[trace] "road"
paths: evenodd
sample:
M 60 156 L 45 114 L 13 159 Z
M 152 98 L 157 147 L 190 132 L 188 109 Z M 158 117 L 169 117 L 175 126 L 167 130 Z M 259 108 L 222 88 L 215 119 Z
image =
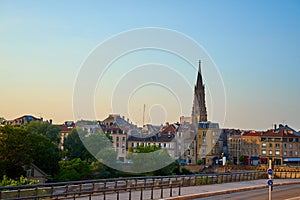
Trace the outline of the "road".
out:
M 249 191 L 235 193 L 229 194 L 220 195 L 208 197 L 193 199 L 196 200 L 222 200 L 226 199 L 235 200 L 268 200 L 268 188 L 264 188 L 264 189 L 253 190 Z M 292 185 L 276 186 L 273 188 L 272 195 L 272 200 L 300 200 L 300 186 L 299 184 L 296 184 Z

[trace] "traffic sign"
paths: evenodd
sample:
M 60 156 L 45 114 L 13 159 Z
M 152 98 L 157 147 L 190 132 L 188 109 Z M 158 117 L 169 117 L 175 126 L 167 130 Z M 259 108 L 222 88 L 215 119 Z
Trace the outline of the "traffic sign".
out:
M 273 171 L 270 167 L 267 171 L 268 174 L 271 175 L 273 174 Z
M 270 178 L 267 182 L 268 185 L 271 186 L 273 185 L 273 182 Z

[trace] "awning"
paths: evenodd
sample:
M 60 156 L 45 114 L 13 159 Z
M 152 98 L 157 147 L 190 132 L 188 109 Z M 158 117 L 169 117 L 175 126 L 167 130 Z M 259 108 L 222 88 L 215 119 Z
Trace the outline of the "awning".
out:
M 287 162 L 300 162 L 300 158 L 286 158 L 282 161 Z

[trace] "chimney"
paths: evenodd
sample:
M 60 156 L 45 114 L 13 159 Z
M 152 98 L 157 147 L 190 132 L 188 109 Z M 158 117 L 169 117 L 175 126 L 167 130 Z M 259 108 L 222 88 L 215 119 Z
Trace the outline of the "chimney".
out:
M 169 127 L 169 122 L 166 122 L 166 127 Z
M 50 119 L 49 122 L 52 126 L 52 119 Z
M 274 130 L 278 129 L 277 128 L 277 124 L 274 124 Z

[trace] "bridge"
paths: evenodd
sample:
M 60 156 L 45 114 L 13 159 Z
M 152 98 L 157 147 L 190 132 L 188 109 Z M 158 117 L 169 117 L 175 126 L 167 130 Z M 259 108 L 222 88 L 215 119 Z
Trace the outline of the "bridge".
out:
M 0 187 L 0 199 L 81 199 L 101 199 L 105 200 L 110 199 L 129 199 L 127 200 L 136 199 L 153 199 L 174 198 L 189 195 L 192 193 L 196 193 L 199 188 L 204 188 L 214 184 L 228 183 L 232 184 L 241 185 L 241 183 L 257 183 L 258 180 L 261 185 L 266 186 L 266 184 L 261 184 L 267 180 L 267 175 L 265 171 L 247 171 L 245 172 L 219 173 L 220 174 L 199 174 L 187 175 L 165 176 L 116 178 L 110 179 L 104 179 L 80 181 L 53 183 L 49 183 L 37 185 L 16 186 L 4 187 Z M 293 178 L 294 175 L 286 175 L 287 178 Z M 295 184 L 298 179 L 294 179 Z M 234 188 L 232 185 L 228 187 Z M 297 178 L 295 174 L 294 178 Z

